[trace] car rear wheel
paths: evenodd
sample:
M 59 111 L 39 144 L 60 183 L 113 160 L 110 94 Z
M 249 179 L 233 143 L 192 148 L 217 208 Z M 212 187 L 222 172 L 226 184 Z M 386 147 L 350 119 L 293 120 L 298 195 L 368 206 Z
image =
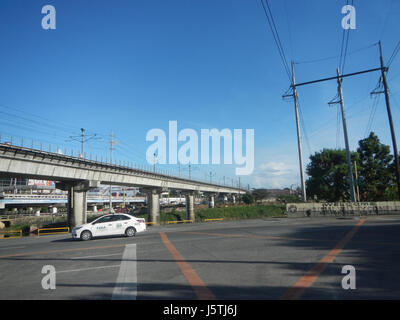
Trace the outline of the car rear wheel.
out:
M 86 241 L 91 239 L 92 237 L 92 235 L 90 231 L 86 230 L 82 232 L 80 236 L 81 240 Z
M 126 229 L 125 234 L 127 237 L 131 237 L 135 236 L 136 232 L 136 229 L 132 227 L 130 227 Z

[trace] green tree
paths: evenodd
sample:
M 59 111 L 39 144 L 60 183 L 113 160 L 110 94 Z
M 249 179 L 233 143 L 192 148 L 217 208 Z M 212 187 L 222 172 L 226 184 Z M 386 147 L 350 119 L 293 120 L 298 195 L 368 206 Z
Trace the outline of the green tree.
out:
M 269 194 L 268 190 L 266 189 L 254 189 L 252 192 L 252 194 L 254 197 L 256 201 L 260 201 L 267 198 Z
M 309 177 L 306 184 L 307 193 L 309 197 L 315 197 L 329 202 L 342 201 L 347 201 L 351 199 L 349 189 L 348 174 L 348 170 L 346 158 L 346 151 L 344 150 L 323 149 L 322 151 L 310 156 L 310 163 L 307 165 L 306 172 Z M 352 161 L 358 160 L 358 154 L 352 151 L 351 156 Z
M 302 202 L 302 199 L 297 195 L 282 195 L 278 197 L 277 200 L 284 203 L 298 203 Z
M 244 203 L 249 205 L 250 204 L 254 203 L 254 196 L 251 194 L 247 192 L 247 193 L 242 196 L 242 200 Z
M 360 197 L 362 201 L 375 201 L 392 200 L 396 192 L 395 177 L 393 169 L 393 157 L 390 153 L 390 147 L 381 143 L 378 137 L 373 132 L 366 138 L 359 141 L 359 146 L 357 150 L 359 157 L 359 161 L 357 164 L 359 175 L 358 183 L 360 190 Z

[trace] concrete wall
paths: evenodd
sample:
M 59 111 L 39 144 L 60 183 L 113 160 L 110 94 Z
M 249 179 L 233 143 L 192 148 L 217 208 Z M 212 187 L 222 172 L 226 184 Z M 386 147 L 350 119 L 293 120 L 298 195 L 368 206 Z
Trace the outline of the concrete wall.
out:
M 310 216 L 335 215 L 366 215 L 389 214 L 400 214 L 400 201 L 389 201 L 387 202 L 368 202 L 352 203 L 348 202 L 328 203 L 292 203 L 286 204 L 286 212 L 289 217 Z

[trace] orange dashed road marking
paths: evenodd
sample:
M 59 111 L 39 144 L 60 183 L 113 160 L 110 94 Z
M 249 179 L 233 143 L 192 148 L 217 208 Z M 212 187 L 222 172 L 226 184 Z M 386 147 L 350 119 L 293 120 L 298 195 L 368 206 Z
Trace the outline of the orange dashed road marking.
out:
M 166 247 L 168 249 L 175 260 L 181 271 L 191 286 L 197 296 L 199 300 L 214 300 L 216 299 L 213 293 L 208 289 L 204 283 L 197 274 L 191 267 L 187 262 L 185 262 L 183 257 L 172 244 L 169 240 L 164 232 L 160 232 L 161 239 Z
M 359 221 L 331 251 L 327 254 L 311 269 L 302 277 L 290 288 L 286 292 L 280 299 L 286 300 L 290 300 L 299 299 L 305 291 L 308 288 L 314 283 L 323 271 L 324 271 L 328 264 L 332 262 L 335 258 L 341 252 L 344 247 L 351 239 L 365 221 L 365 219 Z

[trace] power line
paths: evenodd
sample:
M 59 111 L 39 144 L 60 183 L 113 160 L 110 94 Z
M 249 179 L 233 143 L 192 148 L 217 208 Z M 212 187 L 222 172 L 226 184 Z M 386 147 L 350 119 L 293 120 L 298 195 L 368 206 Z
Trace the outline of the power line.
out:
M 276 45 L 284 67 L 286 73 L 289 79 L 290 80 L 291 80 L 291 76 L 290 69 L 288 65 L 284 50 L 275 24 L 271 9 L 270 8 L 268 0 L 265 0 L 265 5 L 263 0 L 260 0 L 266 17 L 272 33 Z
M 300 117 L 300 123 L 303 130 L 305 139 L 309 154 L 311 155 L 312 154 L 311 149 L 312 151 L 311 147 L 307 132 L 303 115 L 301 105 L 300 107 L 300 103 L 298 100 L 298 105 Z
M 375 95 L 374 99 L 372 104 L 371 111 L 367 125 L 366 129 L 364 133 L 364 137 L 367 137 L 371 131 L 374 119 L 376 113 L 380 98 L 380 95 Z
M 343 56 L 343 52 L 345 40 L 346 34 L 346 29 L 343 29 L 342 34 L 342 39 L 340 49 L 341 47 L 340 51 L 339 68 L 343 67 L 342 66 Z M 348 0 L 346 0 L 346 5 L 348 5 Z
M 340 55 L 334 55 L 336 56 L 331 56 L 317 59 L 302 61 L 295 61 L 295 64 L 307 64 L 321 62 L 325 61 L 334 60 L 340 57 Z M 352 55 L 361 51 L 368 49 L 377 45 L 379 43 L 373 43 L 373 44 L 366 46 L 360 48 L 347 53 L 347 56 Z
M 58 129 L 62 128 L 67 129 L 64 131 L 69 131 L 69 133 L 71 133 L 75 132 L 77 128 L 56 120 L 51 120 L 47 118 L 31 113 L 27 112 L 26 110 L 22 110 L 18 108 L 2 105 L 0 105 L 0 108 L 8 110 L 11 110 L 16 111 L 21 113 L 25 116 L 24 117 L 20 116 L 14 114 L 13 116 L 19 117 L 19 118 L 27 120 L 43 125 L 45 124 L 48 127 L 54 127 Z M 42 120 L 41 122 L 27 118 L 28 116 L 38 119 L 44 120 L 44 123 Z M 57 124 L 58 125 L 53 125 L 53 124 Z
M 397 55 L 400 49 L 400 41 L 399 41 L 396 46 L 391 56 L 388 61 L 387 66 L 388 69 L 389 67 Z
M 347 31 L 346 38 L 346 43 L 344 51 L 343 60 L 341 66 L 340 64 L 340 69 L 343 74 L 344 72 L 344 71 L 346 60 L 347 53 L 349 41 L 350 32 L 350 28 L 345 31 Z M 351 1 L 351 6 L 355 5 L 354 4 L 354 0 Z M 346 1 L 347 5 L 348 5 L 348 0 Z

